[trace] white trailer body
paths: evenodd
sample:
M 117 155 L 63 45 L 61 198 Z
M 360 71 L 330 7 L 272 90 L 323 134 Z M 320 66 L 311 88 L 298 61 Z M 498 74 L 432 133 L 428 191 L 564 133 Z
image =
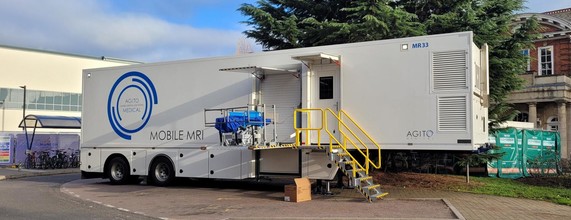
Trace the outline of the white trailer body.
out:
M 287 149 L 264 150 L 256 152 L 245 146 L 223 146 L 219 132 L 215 128 L 204 125 L 213 117 L 206 114 L 203 109 L 211 109 L 264 104 L 273 122 L 266 126 L 265 139 L 273 143 L 294 143 L 294 126 L 306 126 L 308 121 L 293 122 L 293 111 L 297 108 L 328 108 L 347 111 L 384 149 L 471 151 L 487 143 L 487 49 L 474 46 L 472 32 L 457 33 L 266 52 L 236 56 L 83 70 L 83 100 L 81 154 L 81 171 L 91 173 L 104 173 L 113 168 L 107 167 L 112 157 L 119 156 L 127 161 L 130 175 L 146 176 L 155 170 L 153 164 L 158 157 L 167 158 L 178 177 L 225 178 L 240 179 L 256 177 L 261 174 L 289 174 L 321 179 L 332 179 L 337 169 L 328 159 L 324 151 Z M 311 135 L 311 145 L 317 142 L 317 137 Z M 328 143 L 328 137 L 322 137 L 320 142 Z M 319 124 L 320 119 L 310 123 Z

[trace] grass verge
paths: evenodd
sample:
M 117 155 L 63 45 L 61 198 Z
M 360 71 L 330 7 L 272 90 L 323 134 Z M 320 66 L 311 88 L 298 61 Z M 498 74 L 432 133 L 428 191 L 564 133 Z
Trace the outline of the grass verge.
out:
M 522 198 L 547 201 L 559 204 L 571 206 L 571 189 L 554 187 L 550 187 L 527 185 L 511 179 L 506 179 L 483 177 L 471 177 L 471 179 L 474 183 L 464 186 L 458 186 L 457 190 L 469 192 L 473 193 L 493 195 L 509 197 Z

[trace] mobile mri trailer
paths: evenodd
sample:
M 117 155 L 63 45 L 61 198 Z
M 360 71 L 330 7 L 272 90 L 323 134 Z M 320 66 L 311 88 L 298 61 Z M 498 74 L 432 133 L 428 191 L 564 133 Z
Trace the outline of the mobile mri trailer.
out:
M 135 177 L 146 176 L 154 185 L 167 185 L 176 177 L 238 179 L 257 178 L 278 175 L 300 176 L 315 179 L 331 180 L 340 169 L 370 201 L 385 195 L 368 175 L 369 168 L 380 166 L 380 148 L 398 150 L 439 150 L 472 151 L 487 142 L 487 110 L 488 80 L 487 47 L 480 49 L 474 44 L 472 32 L 447 34 L 256 53 L 245 55 L 83 70 L 83 117 L 81 152 L 81 170 L 84 177 L 102 175 L 116 184 L 127 183 Z

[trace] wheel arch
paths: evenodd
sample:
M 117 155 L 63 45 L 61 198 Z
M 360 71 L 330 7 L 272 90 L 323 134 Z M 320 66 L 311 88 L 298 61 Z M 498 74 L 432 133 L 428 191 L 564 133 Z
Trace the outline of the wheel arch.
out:
M 170 162 L 172 167 L 175 171 L 175 177 L 177 173 L 176 170 L 176 164 L 172 159 L 171 157 L 166 154 L 161 153 L 154 156 L 148 164 L 148 168 L 147 169 L 149 173 L 153 171 L 151 171 L 152 166 L 155 162 L 157 159 L 161 158 L 165 158 Z
M 110 165 L 110 161 L 113 159 L 118 157 L 124 160 L 126 163 L 128 167 L 128 175 L 131 175 L 132 171 L 131 170 L 131 166 L 130 162 L 125 155 L 124 155 L 120 153 L 113 153 L 106 158 L 103 169 L 103 177 L 105 178 L 109 178 L 110 173 L 109 175 L 108 169 Z

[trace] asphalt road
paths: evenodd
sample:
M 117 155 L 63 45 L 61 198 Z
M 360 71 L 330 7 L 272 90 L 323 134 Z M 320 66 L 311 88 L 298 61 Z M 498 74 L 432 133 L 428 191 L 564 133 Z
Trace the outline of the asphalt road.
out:
M 42 176 L 19 179 L 0 181 L 0 219 L 55 219 L 53 220 L 77 219 L 156 219 L 153 218 L 123 211 L 75 198 L 59 191 L 62 184 L 75 180 L 80 179 L 80 174 L 65 174 L 67 175 Z

